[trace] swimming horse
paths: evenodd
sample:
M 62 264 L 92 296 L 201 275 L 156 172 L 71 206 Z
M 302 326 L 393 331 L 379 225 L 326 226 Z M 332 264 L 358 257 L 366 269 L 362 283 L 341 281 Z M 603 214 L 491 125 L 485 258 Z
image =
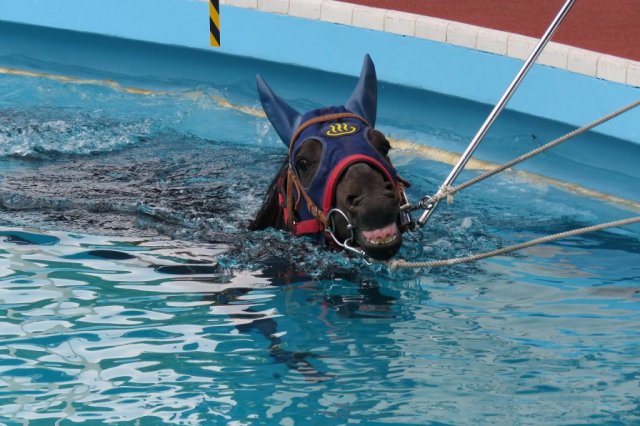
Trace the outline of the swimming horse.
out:
M 278 135 L 289 148 L 288 156 L 270 185 L 262 205 L 249 228 L 253 231 L 270 227 L 287 230 L 298 236 L 309 236 L 377 260 L 386 260 L 396 254 L 402 243 L 402 234 L 410 224 L 410 218 L 401 207 L 407 203 L 404 189 L 410 185 L 399 177 L 388 156 L 391 144 L 382 133 L 374 129 L 377 110 L 377 79 L 374 65 L 370 57 L 366 54 L 358 82 L 348 101 L 343 105 L 317 109 L 301 114 L 274 93 L 261 77 L 257 75 L 257 87 L 263 109 Z

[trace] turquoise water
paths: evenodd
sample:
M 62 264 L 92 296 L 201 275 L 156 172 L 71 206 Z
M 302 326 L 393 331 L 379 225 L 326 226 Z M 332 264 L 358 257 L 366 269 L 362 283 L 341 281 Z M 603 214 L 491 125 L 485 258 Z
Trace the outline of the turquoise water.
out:
M 0 75 L 0 330 L 0 423 L 5 424 L 209 424 L 422 424 L 630 424 L 640 423 L 640 292 L 640 227 L 632 227 L 582 236 L 469 265 L 421 271 L 390 271 L 383 265 L 369 266 L 278 232 L 247 233 L 244 229 L 286 151 L 262 117 L 221 104 L 220 97 L 240 106 L 257 107 L 251 81 L 222 86 L 184 80 L 128 78 L 126 85 L 154 89 L 155 93 L 132 94 L 102 82 L 63 82 L 48 78 Z M 407 244 L 399 254 L 404 258 L 427 259 L 461 256 L 581 226 L 633 215 L 630 211 L 508 173 L 469 190 L 439 210 L 423 233 L 423 245 Z M 401 120 L 401 110 L 385 115 L 383 102 L 379 127 L 390 135 L 438 146 L 461 146 L 483 108 L 448 98 L 445 106 L 450 118 L 412 123 Z M 393 153 L 401 174 L 414 183 L 410 195 L 415 198 L 434 191 L 451 167 L 407 152 Z M 514 124 L 526 119 L 514 116 L 489 143 L 535 142 Z M 92 79 L 122 81 L 122 77 L 84 70 Z M 303 95 L 292 101 L 302 109 L 320 105 Z M 421 94 L 410 102 L 438 103 L 437 95 Z M 531 121 L 542 135 L 558 124 Z M 402 90 L 386 87 L 387 99 L 403 95 Z

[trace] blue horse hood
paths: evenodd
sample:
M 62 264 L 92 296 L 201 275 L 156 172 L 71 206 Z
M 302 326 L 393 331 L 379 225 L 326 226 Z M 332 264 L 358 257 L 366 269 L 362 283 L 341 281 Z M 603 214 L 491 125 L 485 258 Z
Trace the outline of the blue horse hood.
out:
M 335 187 L 345 169 L 352 164 L 358 162 L 365 162 L 384 174 L 386 180 L 392 182 L 397 188 L 397 173 L 394 167 L 378 151 L 369 141 L 369 133 L 372 127 L 365 118 L 355 115 L 343 106 L 318 109 L 305 114 L 302 118 L 303 124 L 317 118 L 330 117 L 340 114 L 348 113 L 346 117 L 324 120 L 305 127 L 292 143 L 290 150 L 289 165 L 299 179 L 296 172 L 295 163 L 296 154 L 302 145 L 310 139 L 319 141 L 322 145 L 322 156 L 315 174 L 311 180 L 304 189 L 315 204 L 326 213 L 332 208 Z M 306 207 L 306 201 L 302 199 L 305 208 L 300 209 L 300 220 L 312 219 L 311 215 Z
M 289 170 L 294 174 L 299 186 L 293 190 L 294 201 L 283 204 L 284 194 L 280 199 L 281 208 L 288 204 L 284 211 L 285 221 L 291 223 L 292 231 L 297 234 L 316 234 L 323 231 L 318 211 L 324 212 L 325 218 L 333 206 L 335 189 L 341 176 L 348 166 L 357 162 L 364 162 L 381 172 L 387 181 L 391 182 L 400 193 L 399 179 L 395 169 L 385 157 L 369 141 L 370 132 L 375 124 L 377 111 L 377 79 L 374 64 L 367 54 L 364 59 L 360 76 L 351 96 L 344 105 L 317 109 L 302 115 L 281 98 L 276 95 L 261 77 L 257 75 L 257 85 L 260 98 L 264 111 L 281 139 L 289 148 Z M 322 145 L 322 155 L 315 174 L 303 189 L 296 171 L 295 162 L 296 155 L 302 145 L 309 140 L 319 141 Z M 293 208 L 295 202 L 295 218 L 287 211 Z

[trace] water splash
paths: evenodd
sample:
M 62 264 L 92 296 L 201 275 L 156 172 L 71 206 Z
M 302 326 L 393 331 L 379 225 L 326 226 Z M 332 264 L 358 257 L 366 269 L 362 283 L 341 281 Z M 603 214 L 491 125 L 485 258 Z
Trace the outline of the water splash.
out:
M 9 156 L 16 156 L 28 158 L 49 158 L 58 154 L 88 154 L 113 151 L 138 143 L 152 132 L 151 120 L 145 120 L 130 122 L 111 119 L 106 113 L 99 111 L 88 112 L 75 109 L 42 107 L 25 109 L 0 109 L 0 157 Z

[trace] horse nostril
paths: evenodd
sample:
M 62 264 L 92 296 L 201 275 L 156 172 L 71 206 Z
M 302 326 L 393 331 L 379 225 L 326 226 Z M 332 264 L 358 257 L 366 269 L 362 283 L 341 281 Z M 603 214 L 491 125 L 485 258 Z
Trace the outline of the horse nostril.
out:
M 359 203 L 359 201 L 358 196 L 354 195 L 350 195 L 346 197 L 347 206 L 351 208 L 356 207 Z
M 384 191 L 381 192 L 385 195 L 385 196 L 389 198 L 396 199 L 398 196 L 396 189 L 392 183 L 385 183 L 384 187 Z

